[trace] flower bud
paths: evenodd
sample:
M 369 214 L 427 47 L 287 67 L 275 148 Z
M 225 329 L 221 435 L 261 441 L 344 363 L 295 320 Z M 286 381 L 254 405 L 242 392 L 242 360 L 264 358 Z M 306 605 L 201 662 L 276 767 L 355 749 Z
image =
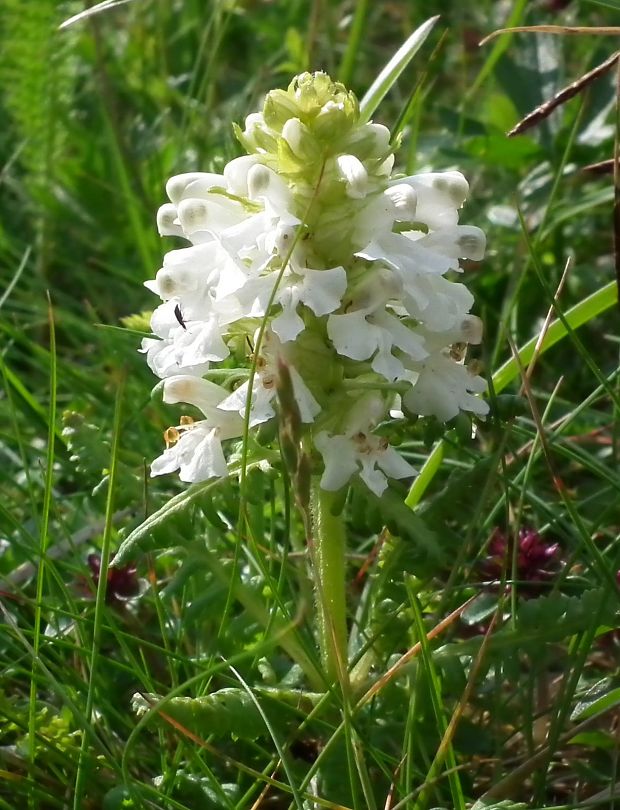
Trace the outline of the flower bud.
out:
M 277 154 L 277 138 L 276 133 L 267 126 L 261 113 L 254 113 L 246 117 L 245 128 L 242 132 L 237 129 L 235 131 L 239 140 L 246 149 L 251 153 L 266 153 Z
M 265 125 L 278 132 L 282 132 L 282 129 L 288 120 L 299 116 L 299 107 L 297 100 L 291 92 L 290 88 L 286 91 L 279 89 L 269 92 L 266 97 L 263 108 L 262 115 Z
M 359 159 L 352 155 L 340 155 L 336 161 L 338 172 L 341 179 L 345 182 L 347 196 L 356 199 L 364 198 L 368 192 L 368 174 L 363 164 Z
M 213 173 L 191 172 L 174 176 L 169 179 L 166 185 L 166 192 L 172 203 L 177 203 L 182 199 L 188 185 L 199 180 L 202 187 L 207 187 L 220 186 L 224 185 L 224 178 L 220 175 Z
M 183 236 L 183 231 L 178 221 L 177 213 L 177 209 L 174 204 L 168 203 L 163 205 L 158 209 L 157 216 L 157 226 L 159 234 L 162 236 L 168 235 L 179 236 Z
M 297 118 L 290 118 L 284 125 L 282 129 L 282 138 L 286 143 L 290 149 L 295 159 L 303 163 L 304 161 L 309 162 L 319 160 L 321 152 L 320 147 L 310 129 Z

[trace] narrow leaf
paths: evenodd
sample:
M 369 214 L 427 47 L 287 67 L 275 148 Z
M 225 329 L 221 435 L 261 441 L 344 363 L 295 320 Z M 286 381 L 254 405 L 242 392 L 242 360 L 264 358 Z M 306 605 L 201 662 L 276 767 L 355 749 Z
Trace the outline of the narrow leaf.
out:
M 361 100 L 360 111 L 362 121 L 369 121 L 378 106 L 397 80 L 400 75 L 425 41 L 440 16 L 436 16 L 431 18 L 418 27 L 384 67 Z

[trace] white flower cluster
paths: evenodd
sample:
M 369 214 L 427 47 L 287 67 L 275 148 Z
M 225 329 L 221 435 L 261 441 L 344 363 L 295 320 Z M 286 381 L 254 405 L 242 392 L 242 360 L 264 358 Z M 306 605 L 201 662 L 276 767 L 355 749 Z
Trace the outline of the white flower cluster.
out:
M 184 237 L 192 246 L 168 252 L 155 279 L 146 284 L 163 302 L 151 316 L 154 338 L 144 339 L 142 349 L 153 372 L 163 379 L 164 402 L 193 404 L 205 417 L 197 422 L 185 416 L 182 424 L 166 432 L 167 449 L 152 465 L 153 476 L 179 469 L 182 481 L 194 482 L 228 474 L 222 441 L 243 436 L 247 406 L 249 427 L 277 418 L 283 402 L 292 399 L 306 447 L 315 448 L 323 459 L 321 488 L 336 491 L 357 475 L 379 496 L 387 485 L 386 477 L 405 478 L 416 472 L 374 429 L 387 418 L 398 393 L 403 413 L 452 420 L 462 409 L 484 417 L 489 407 L 478 395 L 486 384 L 462 363 L 462 344 L 479 343 L 482 331 L 479 319 L 469 313 L 474 299 L 465 286 L 446 276 L 460 272 L 459 259 L 481 260 L 486 240 L 480 228 L 458 224 L 458 213 L 468 193 L 468 183 L 459 172 L 429 173 L 394 179 L 390 131 L 381 125 L 360 122 L 356 98 L 322 73 L 297 76 L 286 91 L 268 93 L 262 113 L 250 115 L 238 137 L 249 153 L 228 163 L 222 174 L 192 173 L 172 177 L 166 188 L 170 202 L 160 208 L 157 219 L 160 234 Z M 215 369 L 229 371 L 231 379 L 247 379 L 233 391 L 204 378 Z M 284 365 L 290 397 L 278 397 Z

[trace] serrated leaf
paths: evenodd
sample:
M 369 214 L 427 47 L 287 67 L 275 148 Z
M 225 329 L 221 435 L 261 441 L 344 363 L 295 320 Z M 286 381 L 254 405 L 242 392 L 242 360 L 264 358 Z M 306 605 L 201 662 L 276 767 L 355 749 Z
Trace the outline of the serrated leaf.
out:
M 193 503 L 217 484 L 217 480 L 193 485 L 183 492 L 175 496 L 160 509 L 151 515 L 129 534 L 127 538 L 122 542 L 113 559 L 112 565 L 116 567 L 122 566 L 134 560 L 139 553 L 153 550 L 158 547 L 158 540 L 153 531 L 163 523 L 174 516 L 185 511 Z
M 443 528 L 450 519 L 455 518 L 460 524 L 464 515 L 470 512 L 472 503 L 476 503 L 481 490 L 488 478 L 497 467 L 497 459 L 489 457 L 478 460 L 472 467 L 465 471 L 459 470 L 453 472 L 449 477 L 443 489 L 428 501 L 418 510 L 418 514 L 431 526 L 435 523 Z
M 163 701 L 161 711 L 195 734 L 204 738 L 230 736 L 246 740 L 269 736 L 269 731 L 253 698 L 245 689 L 232 687 L 219 690 L 208 695 L 194 698 L 178 697 Z M 295 721 L 305 717 L 324 696 L 321 694 L 290 690 L 259 688 L 253 693 L 272 726 L 285 730 Z M 140 715 L 163 699 L 157 695 L 142 696 L 138 693 L 132 701 L 132 708 Z
M 600 625 L 616 626 L 616 615 L 615 600 L 609 599 L 607 591 L 601 588 L 586 590 L 580 595 L 571 596 L 556 593 L 521 602 L 513 625 L 506 625 L 491 636 L 486 645 L 487 655 L 500 654 L 512 649 L 536 649 L 542 643 L 556 643 L 574 634 L 591 630 L 594 617 L 599 617 Z M 481 636 L 474 639 L 446 645 L 438 651 L 438 655 L 476 655 L 483 640 Z
M 194 484 L 172 498 L 161 508 L 151 515 L 130 533 L 121 544 L 114 557 L 112 565 L 116 567 L 124 565 L 133 560 L 138 554 L 164 547 L 160 539 L 153 531 L 158 528 L 168 520 L 183 513 L 200 499 L 208 497 L 210 492 L 218 488 L 223 488 L 224 494 L 231 494 L 226 492 L 227 479 L 216 478 L 209 481 Z M 260 465 L 261 461 L 257 461 L 247 464 L 246 469 L 248 473 Z M 238 465 L 231 466 L 229 476 L 231 477 L 238 473 Z

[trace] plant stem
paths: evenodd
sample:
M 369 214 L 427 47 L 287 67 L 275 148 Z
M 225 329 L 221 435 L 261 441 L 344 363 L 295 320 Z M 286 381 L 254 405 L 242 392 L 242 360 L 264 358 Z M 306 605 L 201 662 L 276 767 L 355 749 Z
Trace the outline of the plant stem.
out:
M 329 680 L 340 683 L 344 693 L 348 691 L 346 600 L 345 577 L 345 554 L 346 542 L 343 521 L 341 515 L 335 516 L 332 512 L 335 495 L 320 488 L 318 477 L 312 481 L 312 553 L 318 616 L 320 648 L 324 667 Z

